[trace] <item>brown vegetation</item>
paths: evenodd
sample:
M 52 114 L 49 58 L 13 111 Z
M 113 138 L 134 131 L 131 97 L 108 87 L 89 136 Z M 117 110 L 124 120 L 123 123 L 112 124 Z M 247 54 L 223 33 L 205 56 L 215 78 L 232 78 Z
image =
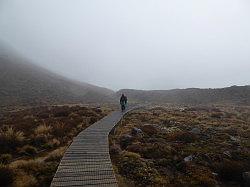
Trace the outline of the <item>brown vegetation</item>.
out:
M 6 186 L 10 185 L 14 186 L 49 186 L 59 163 L 67 147 L 78 133 L 93 123 L 106 115 L 111 110 L 92 107 L 94 108 L 89 108 L 77 106 L 55 106 L 53 107 L 41 107 L 28 109 L 20 111 L 6 113 L 0 120 L 0 186 Z
M 137 110 L 127 115 L 123 121 L 116 127 L 114 135 L 110 135 L 110 152 L 112 160 L 118 178 L 122 186 L 196 186 L 240 186 L 244 184 L 243 177 L 243 173 L 250 170 L 250 146 L 249 142 L 250 130 L 250 108 L 246 107 L 202 107 L 164 108 L 158 107 L 145 110 Z

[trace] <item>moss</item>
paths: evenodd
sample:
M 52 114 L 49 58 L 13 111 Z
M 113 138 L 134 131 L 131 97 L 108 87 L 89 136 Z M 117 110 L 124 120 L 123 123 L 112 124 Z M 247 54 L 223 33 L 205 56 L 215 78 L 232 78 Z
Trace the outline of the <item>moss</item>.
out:
M 118 169 L 120 173 L 128 178 L 132 179 L 132 180 L 136 181 L 137 185 L 142 185 L 142 186 L 146 185 L 159 184 L 166 184 L 168 183 L 166 179 L 165 179 L 154 169 L 150 167 L 148 163 L 143 161 L 140 156 L 139 154 L 128 152 L 124 152 L 122 155 L 121 160 L 120 158 Z

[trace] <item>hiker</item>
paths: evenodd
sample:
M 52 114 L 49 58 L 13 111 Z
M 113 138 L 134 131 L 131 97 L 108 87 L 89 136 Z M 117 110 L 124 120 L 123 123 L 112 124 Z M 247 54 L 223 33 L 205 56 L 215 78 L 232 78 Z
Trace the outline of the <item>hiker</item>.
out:
M 121 110 L 124 111 L 126 107 L 127 103 L 127 98 L 123 93 L 120 99 Z

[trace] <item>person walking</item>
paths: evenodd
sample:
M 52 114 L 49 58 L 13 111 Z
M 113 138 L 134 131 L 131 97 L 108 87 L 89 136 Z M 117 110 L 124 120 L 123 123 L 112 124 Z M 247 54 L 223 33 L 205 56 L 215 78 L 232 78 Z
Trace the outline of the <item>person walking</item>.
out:
M 127 102 L 127 98 L 123 93 L 120 99 L 121 110 L 124 111 L 126 108 Z

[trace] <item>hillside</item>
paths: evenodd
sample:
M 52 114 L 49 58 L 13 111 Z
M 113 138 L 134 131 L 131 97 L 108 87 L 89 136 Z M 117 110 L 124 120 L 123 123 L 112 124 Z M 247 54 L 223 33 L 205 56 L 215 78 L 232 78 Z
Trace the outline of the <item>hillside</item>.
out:
M 108 102 L 112 101 L 111 95 L 115 93 L 108 89 L 95 86 L 85 83 L 74 81 L 63 77 L 53 73 L 47 70 L 37 66 L 18 56 L 12 53 L 1 47 L 0 54 L 0 107 L 19 106 L 27 106 L 40 105 L 53 104 L 76 103 L 82 102 L 83 103 L 93 103 Z
M 163 90 L 156 90 L 150 91 L 138 90 L 124 89 L 117 92 L 118 95 L 122 93 L 126 94 L 130 101 L 141 102 L 165 103 L 182 104 L 227 104 L 246 105 L 250 105 L 250 86 L 234 86 L 230 87 L 217 89 L 203 89 L 193 88 L 185 89 Z

